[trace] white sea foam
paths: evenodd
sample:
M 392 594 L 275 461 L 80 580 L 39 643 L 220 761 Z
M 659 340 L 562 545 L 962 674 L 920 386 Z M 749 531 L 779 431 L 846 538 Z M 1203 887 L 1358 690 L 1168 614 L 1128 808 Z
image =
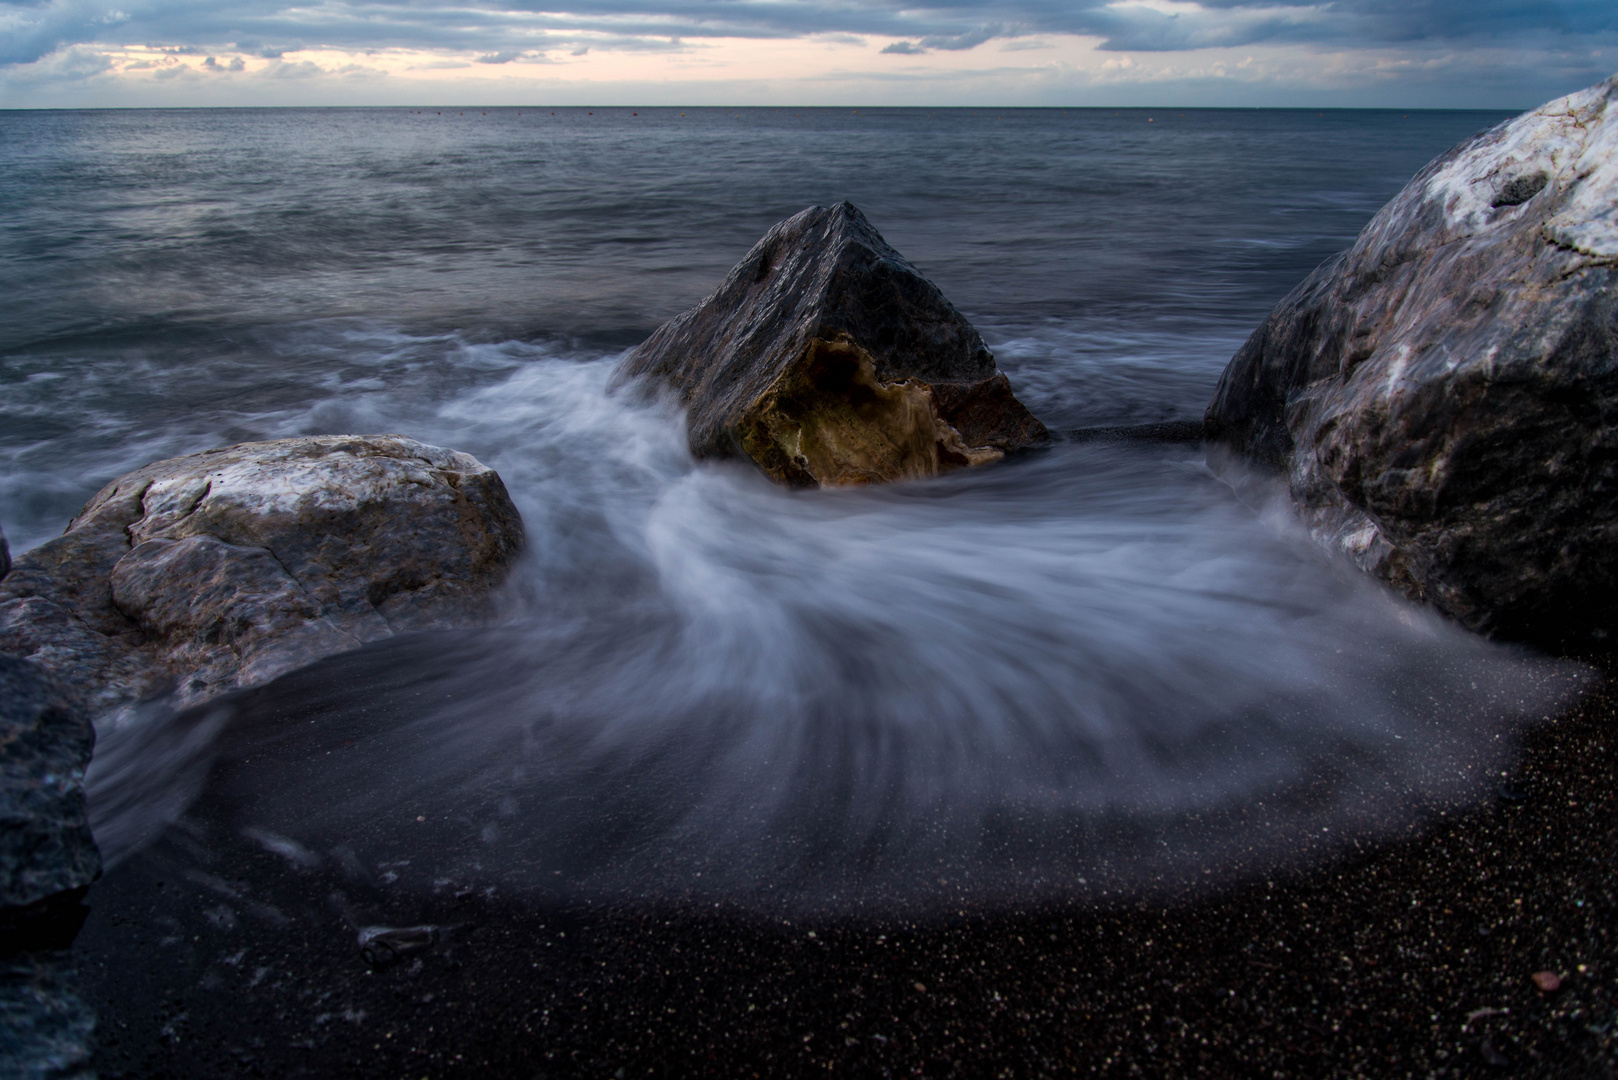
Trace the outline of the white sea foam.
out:
M 1197 450 L 1079 445 L 925 483 L 829 492 L 786 492 L 742 464 L 691 462 L 677 411 L 606 389 L 612 362 L 538 357 L 445 403 L 415 434 L 431 442 L 473 448 L 502 474 L 528 521 L 531 555 L 515 588 L 520 615 L 500 632 L 396 642 L 343 659 L 341 674 L 296 676 L 246 702 L 217 787 L 238 822 L 320 850 L 340 843 L 458 879 L 520 890 L 615 895 L 699 895 L 745 903 L 918 905 L 968 897 L 985 903 L 1223 877 L 1325 852 L 1489 792 L 1518 722 L 1541 717 L 1577 686 L 1580 674 L 1479 640 L 1325 562 L 1280 509 L 1249 510 L 1207 472 Z M 315 718 L 295 745 L 283 739 L 287 717 Z M 326 756 L 327 739 L 359 750 Z

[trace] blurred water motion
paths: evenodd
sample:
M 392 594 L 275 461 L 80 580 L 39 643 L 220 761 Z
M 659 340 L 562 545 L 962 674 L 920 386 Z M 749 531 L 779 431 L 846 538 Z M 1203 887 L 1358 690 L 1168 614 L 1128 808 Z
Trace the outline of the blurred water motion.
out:
M 789 908 L 1025 902 L 1043 896 L 1167 887 L 1317 856 L 1475 797 L 1508 759 L 1514 725 L 1547 714 L 1579 684 L 1578 671 L 1482 642 L 1324 560 L 1277 505 L 1248 507 L 1206 469 L 1198 447 L 1075 445 L 926 483 L 814 493 L 780 490 L 743 465 L 691 463 L 675 411 L 604 391 L 611 362 L 530 364 L 506 382 L 445 409 L 445 424 L 487 422 L 522 435 L 506 478 L 531 501 L 532 556 L 512 594 L 513 622 L 494 631 L 389 642 L 293 676 L 243 699 L 225 733 L 203 812 L 320 851 L 351 850 L 365 866 L 400 866 L 395 878 L 566 896 L 687 897 Z M 96 823 L 101 837 L 150 835 L 121 814 L 173 811 L 92 770 L 95 806 L 125 808 Z M 157 721 L 106 734 L 97 769 L 162 744 Z M 171 790 L 155 769 L 135 786 Z
M 533 538 L 500 629 L 393 642 L 346 656 L 191 717 L 149 707 L 102 731 L 91 778 L 97 835 L 116 861 L 174 822 L 224 824 L 291 867 L 399 892 L 496 888 L 540 896 L 680 897 L 771 907 L 945 906 L 1176 887 L 1318 857 L 1494 790 L 1516 726 L 1543 717 L 1577 687 L 1581 674 L 1469 638 L 1324 561 L 1258 487 L 1245 504 L 1207 471 L 1196 448 L 1073 444 L 986 470 L 875 491 L 777 491 L 746 467 L 690 462 L 676 412 L 605 390 L 615 355 L 704 294 L 770 225 L 807 205 L 850 199 L 982 329 L 1022 401 L 1053 428 L 1198 419 L 1224 363 L 1273 304 L 1439 151 L 1503 117 L 1489 114 L 1192 110 L 1145 120 L 1129 110 L 754 110 L 491 112 L 477 124 L 445 125 L 400 109 L 0 112 L 0 296 L 0 513 L 16 551 L 52 536 L 105 481 L 151 460 L 239 441 L 303 434 L 392 431 L 471 452 L 501 471 Z

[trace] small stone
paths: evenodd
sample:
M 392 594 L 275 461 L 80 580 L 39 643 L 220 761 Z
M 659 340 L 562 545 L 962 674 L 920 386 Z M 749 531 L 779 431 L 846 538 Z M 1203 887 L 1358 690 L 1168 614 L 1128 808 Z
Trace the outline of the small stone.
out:
M 1562 981 L 1558 974 L 1548 970 L 1533 973 L 1529 978 L 1542 993 L 1550 994 L 1558 990 Z
M 446 938 L 446 928 L 429 924 L 405 927 L 369 926 L 361 929 L 358 934 L 358 945 L 367 963 L 378 968 L 389 966 L 403 955 L 431 948 Z

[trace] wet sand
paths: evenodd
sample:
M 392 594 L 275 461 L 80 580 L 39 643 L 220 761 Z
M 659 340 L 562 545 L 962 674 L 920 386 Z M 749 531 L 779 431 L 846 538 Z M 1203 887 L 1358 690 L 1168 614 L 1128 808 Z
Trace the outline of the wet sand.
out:
M 95 1067 L 103 1077 L 190 1076 L 564 1077 L 853 1075 L 864 1076 L 1518 1076 L 1609 1079 L 1618 1075 L 1618 727 L 1618 692 L 1609 673 L 1571 712 L 1526 734 L 1519 766 L 1486 805 L 1324 865 L 1262 876 L 1185 899 L 1165 897 L 907 920 L 771 918 L 698 905 L 574 904 L 550 907 L 448 892 L 394 912 L 361 867 L 344 880 L 312 873 L 210 823 L 206 797 L 181 824 L 98 883 L 77 945 L 79 991 L 99 1014 Z M 441 929 L 373 965 L 356 945 L 356 907 Z M 1544 970 L 1562 977 L 1557 991 L 1544 994 L 1529 977 Z

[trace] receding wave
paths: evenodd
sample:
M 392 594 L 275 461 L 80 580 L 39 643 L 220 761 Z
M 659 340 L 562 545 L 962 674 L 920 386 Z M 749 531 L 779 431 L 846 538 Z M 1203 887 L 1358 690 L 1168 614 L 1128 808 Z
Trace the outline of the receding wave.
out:
M 740 465 L 692 463 L 675 411 L 606 390 L 612 360 L 537 359 L 451 398 L 416 434 L 476 449 L 501 472 L 528 521 L 531 551 L 498 629 L 393 640 L 319 665 L 234 701 L 232 719 L 140 717 L 106 732 L 90 779 L 98 832 L 115 860 L 177 812 L 173 790 L 200 790 L 196 811 L 308 853 L 340 851 L 389 873 L 390 889 L 487 888 L 552 896 L 687 898 L 769 908 L 921 908 L 1183 887 L 1323 855 L 1491 792 L 1519 723 L 1541 718 L 1580 685 L 1581 671 L 1483 642 L 1327 563 L 1280 511 L 1244 506 L 1191 449 L 1073 444 L 988 469 L 878 489 L 789 493 Z

